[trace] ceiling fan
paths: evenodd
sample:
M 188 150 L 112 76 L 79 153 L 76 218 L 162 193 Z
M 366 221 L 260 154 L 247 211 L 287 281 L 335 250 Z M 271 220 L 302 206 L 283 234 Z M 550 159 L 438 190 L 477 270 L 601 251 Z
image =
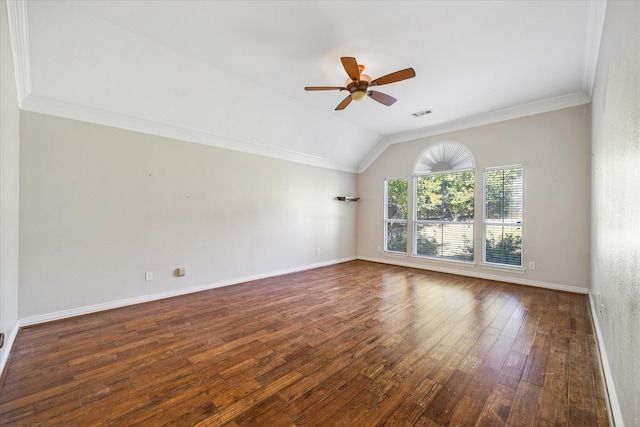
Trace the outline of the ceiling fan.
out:
M 332 90 L 348 90 L 350 94 L 334 109 L 337 110 L 343 110 L 354 100 L 358 101 L 364 99 L 365 95 L 387 106 L 391 105 L 398 100 L 383 93 L 368 89 L 373 87 L 391 83 L 415 77 L 415 72 L 413 68 L 408 68 L 394 72 L 373 80 L 367 75 L 363 73 L 365 67 L 358 64 L 355 58 L 351 57 L 342 57 L 341 62 L 346 72 L 349 77 L 346 82 L 344 87 L 337 86 L 323 87 L 305 87 L 305 91 Z

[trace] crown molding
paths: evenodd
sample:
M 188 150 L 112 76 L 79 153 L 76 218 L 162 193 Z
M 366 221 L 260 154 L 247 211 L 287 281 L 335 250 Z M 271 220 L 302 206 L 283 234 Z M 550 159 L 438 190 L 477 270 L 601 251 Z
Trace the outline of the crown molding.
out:
M 334 161 L 324 158 L 271 146 L 258 144 L 235 138 L 214 134 L 199 130 L 154 121 L 77 105 L 31 95 L 25 98 L 21 106 L 22 110 L 75 120 L 174 139 L 252 154 L 324 168 L 356 173 L 357 169 L 354 165 Z
M 358 173 L 364 172 L 390 145 L 442 134 L 524 117 L 582 105 L 590 102 L 590 97 L 586 93 L 577 92 L 572 94 L 529 103 L 514 107 L 468 117 L 462 119 L 391 135 L 384 138 L 358 166 Z
M 364 172 L 388 147 L 389 145 L 387 137 L 381 139 L 379 143 L 371 150 L 367 154 L 361 161 L 358 166 L 357 172 L 360 173 Z
M 450 122 L 387 136 L 380 141 L 357 166 L 320 157 L 271 146 L 258 144 L 234 138 L 135 117 L 105 111 L 31 95 L 25 97 L 19 105 L 22 110 L 45 114 L 154 135 L 279 159 L 314 166 L 354 173 L 362 173 L 392 144 L 411 141 L 417 139 L 504 121 L 581 105 L 591 102 L 590 97 L 582 91 L 572 94 L 478 115 Z
M 24 0 L 6 0 L 10 40 L 13 58 L 18 104 L 21 108 L 24 99 L 31 94 L 32 90 L 30 65 L 27 11 L 27 2 Z
M 594 84 L 601 39 L 603 29 L 606 10 L 607 0 L 588 1 L 587 12 L 587 28 L 585 49 L 584 62 L 582 91 L 591 97 Z

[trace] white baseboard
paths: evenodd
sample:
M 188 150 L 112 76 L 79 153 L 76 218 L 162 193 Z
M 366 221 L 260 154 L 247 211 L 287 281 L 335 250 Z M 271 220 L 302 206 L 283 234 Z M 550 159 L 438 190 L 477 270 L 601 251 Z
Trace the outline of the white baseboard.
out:
M 609 363 L 604 343 L 602 336 L 602 332 L 599 323 L 598 313 L 591 293 L 589 293 L 589 298 L 592 316 L 602 365 L 604 373 L 604 379 L 609 400 L 610 413 L 613 419 L 613 423 L 615 427 L 624 427 L 624 423 L 620 406 L 613 380 L 613 375 L 610 369 Z
M 0 354 L 0 375 L 3 373 L 10 354 L 11 352 L 20 327 L 19 320 L 9 332 L 8 336 L 5 336 L 5 340 Z
M 19 319 L 19 327 L 30 326 L 62 319 L 133 305 L 207 290 L 266 278 L 298 272 L 355 260 L 356 256 L 333 260 L 263 273 L 235 278 L 204 285 L 136 297 L 87 306 L 27 317 Z
M 415 262 L 407 261 L 403 258 L 395 258 L 391 259 L 387 258 L 365 257 L 359 256 L 358 259 L 368 261 L 388 264 L 420 269 L 439 272 L 459 275 L 484 279 L 550 289 L 583 294 L 588 294 L 588 289 L 579 287 L 547 282 L 537 281 L 516 277 L 512 277 L 481 272 L 469 269 L 476 266 L 471 263 L 468 267 L 463 265 L 459 268 L 444 267 L 431 264 L 427 265 Z M 462 269 L 467 268 L 467 270 Z
M 461 269 L 456 269 L 410 262 L 398 259 L 391 260 L 383 258 L 361 257 L 349 257 L 285 269 L 230 279 L 199 286 L 158 293 L 70 309 L 21 318 L 18 322 L 19 327 L 30 326 L 76 316 L 98 312 L 136 304 L 158 300 L 202 291 L 241 283 L 281 275 L 332 265 L 359 259 L 368 261 L 408 267 L 479 278 L 538 287 L 578 293 L 587 294 L 589 290 L 582 288 L 553 283 L 543 282 L 514 277 L 509 277 L 473 271 L 465 271 Z

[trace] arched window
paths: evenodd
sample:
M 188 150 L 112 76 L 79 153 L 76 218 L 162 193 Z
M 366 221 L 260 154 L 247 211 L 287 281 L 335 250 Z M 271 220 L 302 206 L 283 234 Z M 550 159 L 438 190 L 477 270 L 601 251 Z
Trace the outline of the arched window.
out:
M 467 262 L 474 262 L 474 201 L 475 159 L 469 149 L 462 144 L 450 140 L 431 145 L 422 152 L 417 159 L 414 168 L 414 178 L 413 255 L 434 258 Z
M 445 141 L 431 145 L 420 154 L 417 159 L 414 168 L 415 175 L 449 171 L 463 171 L 475 169 L 475 159 L 469 149 L 462 144 L 452 141 Z

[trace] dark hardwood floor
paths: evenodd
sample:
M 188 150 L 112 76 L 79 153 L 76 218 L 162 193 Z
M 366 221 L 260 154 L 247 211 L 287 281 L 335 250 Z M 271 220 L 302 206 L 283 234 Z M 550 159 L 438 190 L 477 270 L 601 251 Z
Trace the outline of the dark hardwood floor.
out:
M 426 426 L 606 426 L 608 421 L 604 388 L 587 296 L 366 262 L 357 261 L 59 321 L 20 330 L 0 392 L 0 425 L 91 426 L 95 425 L 272 426 L 366 426 L 389 425 Z

